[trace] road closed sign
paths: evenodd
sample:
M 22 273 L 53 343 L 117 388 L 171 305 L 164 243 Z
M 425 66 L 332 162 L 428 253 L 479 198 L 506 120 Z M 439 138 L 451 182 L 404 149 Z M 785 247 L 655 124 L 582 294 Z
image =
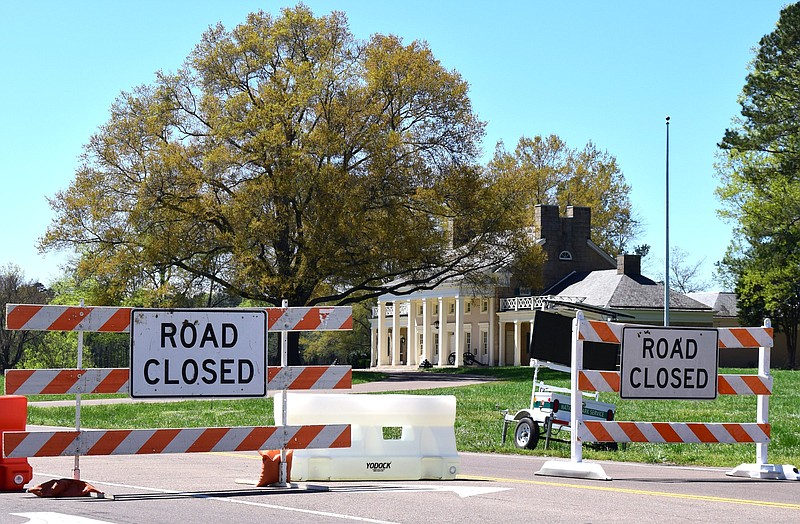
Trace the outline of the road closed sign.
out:
M 625 326 L 623 331 L 620 366 L 620 397 L 626 399 L 715 399 L 717 395 L 718 355 L 718 333 L 715 329 L 639 327 Z
M 266 395 L 267 372 L 267 316 L 265 311 L 220 309 L 133 309 L 131 315 L 131 351 L 130 384 L 131 398 L 169 397 L 260 397 Z

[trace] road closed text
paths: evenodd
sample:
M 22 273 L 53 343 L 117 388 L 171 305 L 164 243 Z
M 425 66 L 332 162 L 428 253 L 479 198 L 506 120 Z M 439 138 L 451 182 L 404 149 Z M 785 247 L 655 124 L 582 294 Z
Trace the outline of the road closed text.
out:
M 249 384 L 254 376 L 254 363 L 248 359 L 205 359 L 201 362 L 191 358 L 180 361 L 167 359 L 162 360 L 154 359 L 148 359 L 144 365 L 144 380 L 151 385 L 156 385 L 161 383 L 177 385 L 181 383 L 191 385 L 201 382 L 208 385 L 219 384 Z
M 708 386 L 709 374 L 707 369 L 687 366 L 687 361 L 697 360 L 697 340 L 690 338 L 678 338 L 672 341 L 662 338 L 656 339 L 649 337 L 644 337 L 642 341 L 642 360 L 657 360 L 663 364 L 659 367 L 645 367 L 635 366 L 630 369 L 629 381 L 634 388 L 657 389 L 664 389 L 668 387 L 675 389 L 685 388 L 690 389 L 704 388 Z M 672 367 L 671 362 L 679 362 L 679 367 Z
M 625 328 L 622 347 L 620 397 L 625 398 L 716 398 L 717 366 L 717 338 L 715 330 L 701 330 L 673 328 L 657 329 Z
M 150 396 L 262 396 L 266 394 L 266 314 L 258 311 L 203 310 L 134 310 L 132 326 L 131 395 L 135 397 Z

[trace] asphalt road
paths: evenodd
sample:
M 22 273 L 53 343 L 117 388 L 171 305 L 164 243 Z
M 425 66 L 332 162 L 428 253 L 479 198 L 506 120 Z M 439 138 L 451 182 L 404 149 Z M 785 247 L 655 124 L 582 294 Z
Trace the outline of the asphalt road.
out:
M 106 498 L 39 498 L 26 492 L 0 492 L 0 523 L 73 524 L 116 523 L 147 524 L 184 522 L 216 524 L 234 522 L 312 523 L 316 524 L 353 522 L 426 524 L 461 522 L 567 522 L 571 523 L 666 522 L 773 522 L 800 522 L 800 483 L 727 477 L 724 470 L 713 468 L 690 468 L 604 462 L 600 463 L 612 481 L 585 480 L 535 475 L 545 460 L 538 457 L 461 453 L 461 471 L 453 481 L 319 482 L 296 484 L 288 488 L 257 488 L 243 482 L 254 482 L 260 472 L 260 458 L 255 452 L 104 457 L 82 457 L 81 466 L 82 478 L 104 492 Z M 70 476 L 74 458 L 68 457 L 30 459 L 35 474 L 34 483 Z

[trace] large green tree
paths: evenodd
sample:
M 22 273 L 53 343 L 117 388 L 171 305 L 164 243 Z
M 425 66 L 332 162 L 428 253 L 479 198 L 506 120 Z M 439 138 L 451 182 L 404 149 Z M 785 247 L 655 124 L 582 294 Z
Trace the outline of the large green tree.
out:
M 735 284 L 743 310 L 748 317 L 768 316 L 786 333 L 791 367 L 796 367 L 797 324 L 800 313 L 800 6 L 796 3 L 787 6 L 782 10 L 775 30 L 761 39 L 740 98 L 741 114 L 726 131 L 720 145 L 721 153 L 717 168 L 721 183 L 716 192 L 724 205 L 719 214 L 735 224 L 734 240 L 720 266 Z
M 502 143 L 497 144 L 494 156 L 489 165 L 490 172 L 497 185 L 505 189 L 515 196 L 514 208 L 517 213 L 517 223 L 531 226 L 533 218 L 533 207 L 538 204 L 558 205 L 563 209 L 570 205 L 591 207 L 592 211 L 592 227 L 593 241 L 612 256 L 624 253 L 640 230 L 640 221 L 635 218 L 629 197 L 631 189 L 626 182 L 614 156 L 590 142 L 581 149 L 570 148 L 562 139 L 555 135 L 545 137 L 538 135 L 532 138 L 524 137 L 520 138 L 514 151 L 507 151 Z
M 89 141 L 73 183 L 50 201 L 56 216 L 41 242 L 42 249 L 74 248 L 79 252 L 78 275 L 93 277 L 107 293 L 107 301 L 123 300 L 146 287 L 150 305 L 170 305 L 170 298 L 196 286 L 195 294 L 215 286 L 242 298 L 276 305 L 286 298 L 292 306 L 322 303 L 346 304 L 388 292 L 401 293 L 434 286 L 451 277 L 501 265 L 525 256 L 528 245 L 518 243 L 507 213 L 476 162 L 485 125 L 473 114 L 467 84 L 458 73 L 444 68 L 423 41 L 404 44 L 398 37 L 375 35 L 365 42 L 353 37 L 342 12 L 319 17 L 300 4 L 274 17 L 261 11 L 248 16 L 246 22 L 230 30 L 218 25 L 209 29 L 179 72 L 158 73 L 154 82 L 121 95 L 112 107 L 110 119 Z M 469 232 L 454 245 L 452 223 Z M 290 362 L 297 363 L 297 352 L 291 351 Z

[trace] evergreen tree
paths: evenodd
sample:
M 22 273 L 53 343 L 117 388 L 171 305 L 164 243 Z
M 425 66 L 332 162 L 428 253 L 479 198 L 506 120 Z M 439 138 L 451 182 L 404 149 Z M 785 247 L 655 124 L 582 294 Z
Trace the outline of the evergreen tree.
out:
M 744 316 L 752 322 L 758 316 L 770 317 L 776 327 L 785 332 L 789 353 L 789 366 L 796 367 L 797 324 L 800 313 L 800 4 L 794 3 L 782 10 L 775 30 L 761 39 L 740 98 L 741 114 L 726 131 L 720 144 L 721 154 L 717 169 L 722 182 L 716 192 L 725 206 L 719 214 L 735 223 L 734 240 L 719 268 L 728 274 L 735 285 Z

